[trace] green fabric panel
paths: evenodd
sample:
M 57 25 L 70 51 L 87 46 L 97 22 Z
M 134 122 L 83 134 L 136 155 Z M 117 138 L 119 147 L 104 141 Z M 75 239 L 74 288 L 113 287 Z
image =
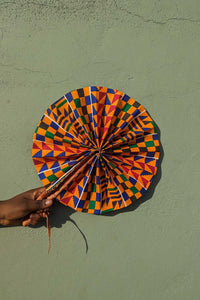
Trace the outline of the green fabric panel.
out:
M 81 107 L 81 102 L 79 98 L 78 98 L 74 100 L 75 104 L 76 107 L 79 108 Z
M 57 178 L 53 173 L 52 175 L 51 175 L 47 177 L 50 182 L 52 182 L 58 179 Z
M 114 169 L 117 168 L 110 162 L 109 161 L 109 165 Z
M 96 192 L 96 184 L 94 183 L 92 183 L 92 187 L 91 190 L 92 192 Z
M 64 101 L 57 106 L 57 109 L 64 105 L 67 101 L 66 98 Z
M 123 181 L 127 181 L 128 180 L 123 173 L 122 175 L 121 173 L 120 177 L 121 177 Z
M 107 213 L 113 211 L 113 208 L 106 210 L 101 212 L 101 214 Z
M 156 125 L 155 124 L 153 120 L 152 122 L 151 122 L 154 128 L 155 133 L 157 133 Z
M 122 110 L 125 112 L 126 112 L 130 109 L 131 105 L 127 103 L 126 103 L 123 108 Z
M 129 148 L 137 148 L 139 146 L 136 144 L 132 144 L 134 145 L 129 145 Z
M 85 117 L 84 116 L 80 116 L 81 119 L 84 125 L 85 124 L 87 123 Z
M 69 166 L 62 169 L 63 172 L 67 172 L 71 167 Z
M 89 209 L 95 209 L 95 205 L 96 201 L 89 201 Z
M 133 185 L 130 189 L 135 195 L 138 191 L 136 187 L 134 186 Z
M 149 141 L 144 143 L 147 145 L 145 146 L 150 147 L 154 147 L 155 146 L 153 141 Z
M 112 191 L 117 190 L 117 187 L 113 187 L 115 188 L 108 188 L 109 191 Z
M 119 122 L 121 120 L 118 118 L 116 118 L 115 122 L 113 123 L 114 127 L 115 125 L 116 127 Z
M 65 142 L 71 144 L 71 141 L 64 139 L 63 138 L 63 142 Z
M 72 125 L 73 124 L 69 123 L 66 129 L 67 132 L 69 129 Z
M 54 134 L 50 133 L 51 132 L 46 131 L 45 136 L 49 138 L 54 139 Z

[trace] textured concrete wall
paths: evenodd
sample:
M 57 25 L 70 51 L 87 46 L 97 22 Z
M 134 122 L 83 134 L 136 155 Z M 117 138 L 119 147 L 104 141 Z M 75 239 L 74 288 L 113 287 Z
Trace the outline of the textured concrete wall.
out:
M 0 136 L 1 140 L 0 159 L 1 180 L 0 199 L 3 200 L 23 191 L 40 185 L 31 157 L 32 137 L 36 124 L 48 106 L 68 91 L 90 85 L 101 85 L 122 90 L 144 105 L 160 128 L 164 155 L 162 163 L 162 173 L 157 180 L 158 184 L 153 186 L 138 207 L 114 216 L 96 216 L 75 212 L 59 206 L 51 218 L 52 226 L 52 248 L 49 256 L 47 253 L 48 242 L 46 228 L 0 228 L 0 299 L 11 300 L 55 299 L 120 300 L 161 300 L 178 300 L 199 299 L 200 295 L 199 281 L 200 273 L 199 248 L 200 244 L 199 193 L 199 129 L 200 63 L 200 0 L 133 0 L 64 0 L 40 0 L 31 1 L 19 0 L 17 1 L 0 1 Z

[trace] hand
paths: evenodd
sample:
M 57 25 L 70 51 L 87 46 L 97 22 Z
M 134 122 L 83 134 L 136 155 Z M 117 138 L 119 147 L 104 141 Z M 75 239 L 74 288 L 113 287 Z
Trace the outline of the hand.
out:
M 45 217 L 47 212 L 49 208 L 53 203 L 52 199 L 36 200 L 41 193 L 45 191 L 45 188 L 39 188 L 33 189 L 18 195 L 8 200 L 0 202 L 0 224 L 6 226 L 21 225 L 19 224 L 28 225 L 36 225 L 41 219 Z

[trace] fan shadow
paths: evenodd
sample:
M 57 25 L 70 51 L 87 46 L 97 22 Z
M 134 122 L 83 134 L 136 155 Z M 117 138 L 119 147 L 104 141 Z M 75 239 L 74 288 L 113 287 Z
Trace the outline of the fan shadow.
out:
M 139 207 L 142 204 L 152 198 L 153 195 L 155 191 L 155 189 L 160 180 L 162 176 L 162 173 L 161 164 L 164 157 L 164 152 L 161 141 L 161 132 L 158 126 L 154 120 L 155 126 L 157 131 L 160 144 L 160 156 L 158 164 L 157 172 L 153 180 L 148 189 L 142 197 L 135 201 L 129 206 L 124 208 L 121 210 L 110 212 L 104 215 L 103 216 L 107 217 L 112 216 L 119 215 L 117 214 L 133 211 Z
M 159 128 L 157 124 L 154 122 L 156 126 L 157 131 L 160 143 L 160 157 L 158 165 L 157 173 L 155 177 L 150 186 L 144 195 L 139 199 L 134 202 L 129 206 L 120 210 L 108 213 L 103 215 L 105 217 L 109 217 L 128 212 L 133 211 L 139 207 L 142 204 L 152 198 L 153 195 L 156 187 L 160 180 L 162 176 L 161 164 L 164 156 L 164 151 L 161 142 L 161 133 Z M 70 216 L 74 213 L 76 213 L 77 212 L 69 207 L 66 207 L 58 202 L 55 202 L 53 206 L 52 211 L 50 215 L 50 221 L 51 227 L 61 228 L 60 227 L 67 222 L 72 222 L 78 230 L 82 236 L 85 242 L 86 248 L 86 254 L 88 251 L 88 244 L 87 239 L 85 235 L 77 224 Z M 41 226 L 40 224 L 38 227 Z

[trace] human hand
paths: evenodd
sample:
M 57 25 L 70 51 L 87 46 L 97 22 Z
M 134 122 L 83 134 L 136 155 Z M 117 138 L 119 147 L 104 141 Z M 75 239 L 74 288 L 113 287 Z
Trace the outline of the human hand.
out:
M 0 201 L 0 224 L 6 226 L 21 225 L 19 224 L 28 225 L 35 225 L 43 218 L 45 218 L 49 208 L 53 203 L 53 199 L 36 200 L 41 193 L 45 191 L 44 187 L 38 188 L 27 191 L 12 198 L 8 200 L 4 201 Z

